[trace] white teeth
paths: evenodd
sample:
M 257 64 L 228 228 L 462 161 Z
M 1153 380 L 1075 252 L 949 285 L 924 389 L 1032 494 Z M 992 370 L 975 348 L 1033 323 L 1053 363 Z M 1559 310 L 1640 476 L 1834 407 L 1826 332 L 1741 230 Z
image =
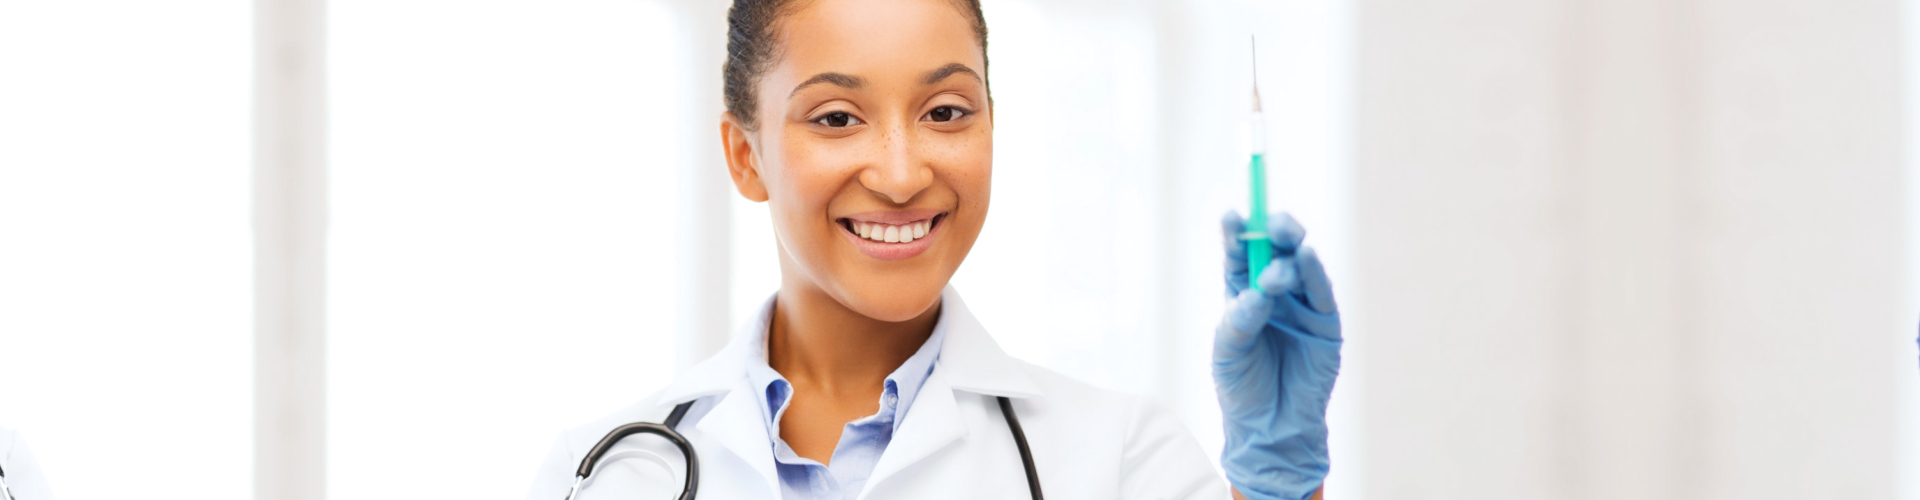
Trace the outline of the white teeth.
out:
M 923 221 L 900 225 L 889 225 L 856 221 L 851 221 L 850 225 L 854 233 L 862 238 L 878 242 L 895 243 L 906 243 L 923 238 L 931 231 L 931 221 Z

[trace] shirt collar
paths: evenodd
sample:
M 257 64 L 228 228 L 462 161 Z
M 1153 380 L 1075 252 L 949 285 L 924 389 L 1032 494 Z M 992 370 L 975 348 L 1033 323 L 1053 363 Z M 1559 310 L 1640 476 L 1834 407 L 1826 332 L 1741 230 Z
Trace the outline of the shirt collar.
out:
M 940 317 L 935 332 L 944 332 L 935 363 L 953 389 L 993 396 L 1005 396 L 1018 399 L 1039 396 L 1039 389 L 1027 374 L 1027 365 L 1006 354 L 992 339 L 952 286 L 943 291 Z M 725 393 L 746 380 L 746 366 L 768 330 L 773 296 L 762 302 L 757 316 L 740 324 L 730 342 L 712 357 L 686 370 L 656 396 L 655 403 L 664 408 L 695 399 Z
M 920 348 L 885 378 L 879 411 L 888 414 L 894 426 L 898 426 L 939 359 L 946 334 L 945 322 L 946 310 L 944 306 L 933 331 Z M 772 309 L 770 300 L 752 323 L 763 326 L 752 332 L 753 338 L 744 339 L 751 350 L 745 353 L 745 373 L 751 388 L 758 392 L 756 399 L 761 405 L 762 413 L 770 431 L 792 397 L 792 387 L 785 377 L 770 367 L 767 356 L 767 337 L 770 331 Z

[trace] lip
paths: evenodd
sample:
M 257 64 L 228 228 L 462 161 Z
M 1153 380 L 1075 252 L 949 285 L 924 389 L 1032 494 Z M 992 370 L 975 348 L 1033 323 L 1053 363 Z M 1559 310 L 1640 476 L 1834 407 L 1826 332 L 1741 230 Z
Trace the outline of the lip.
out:
M 853 246 L 864 254 L 878 260 L 891 261 L 908 259 L 925 252 L 942 231 L 947 213 L 939 210 L 909 210 L 905 211 L 870 212 L 850 215 L 835 219 L 834 224 Z M 847 221 L 855 221 L 893 225 L 903 225 L 907 223 L 929 219 L 933 222 L 926 235 L 906 243 L 886 243 L 863 238 L 849 230 Z

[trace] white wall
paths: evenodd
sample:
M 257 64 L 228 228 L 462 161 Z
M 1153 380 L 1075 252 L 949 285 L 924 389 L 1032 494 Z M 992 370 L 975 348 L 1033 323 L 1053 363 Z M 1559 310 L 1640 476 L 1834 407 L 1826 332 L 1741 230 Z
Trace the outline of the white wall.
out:
M 655 72 L 676 65 L 672 11 L 663 3 L 616 0 L 518 1 L 334 1 L 332 8 L 332 218 L 329 277 L 328 489 L 330 498 L 520 498 L 559 432 L 615 411 L 664 386 L 674 372 L 677 251 L 673 237 L 682 199 L 676 189 L 680 82 Z
M 242 499 L 252 492 L 249 191 L 249 3 L 231 0 L 164 2 L 91 0 L 68 2 L 0 1 L 0 426 L 17 429 L 37 457 L 54 494 L 65 500 L 156 499 Z
M 1913 324 L 1901 297 L 1903 211 L 1898 12 L 1893 2 L 1464 1 L 1363 3 L 1360 9 L 1355 182 L 1358 270 L 1369 331 L 1365 467 L 1372 498 L 1894 498 L 1901 477 L 1920 465 L 1898 463 L 1895 436 L 1918 416 L 1897 414 L 1895 392 L 1913 372 L 1910 342 Z

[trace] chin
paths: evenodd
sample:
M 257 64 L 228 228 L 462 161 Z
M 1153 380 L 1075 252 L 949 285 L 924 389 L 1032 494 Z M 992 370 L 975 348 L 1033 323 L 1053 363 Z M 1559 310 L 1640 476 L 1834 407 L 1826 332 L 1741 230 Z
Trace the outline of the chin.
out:
M 883 284 L 847 287 L 836 298 L 849 309 L 873 319 L 888 322 L 904 322 L 918 317 L 938 304 L 945 281 L 933 284 L 919 284 L 902 287 Z

